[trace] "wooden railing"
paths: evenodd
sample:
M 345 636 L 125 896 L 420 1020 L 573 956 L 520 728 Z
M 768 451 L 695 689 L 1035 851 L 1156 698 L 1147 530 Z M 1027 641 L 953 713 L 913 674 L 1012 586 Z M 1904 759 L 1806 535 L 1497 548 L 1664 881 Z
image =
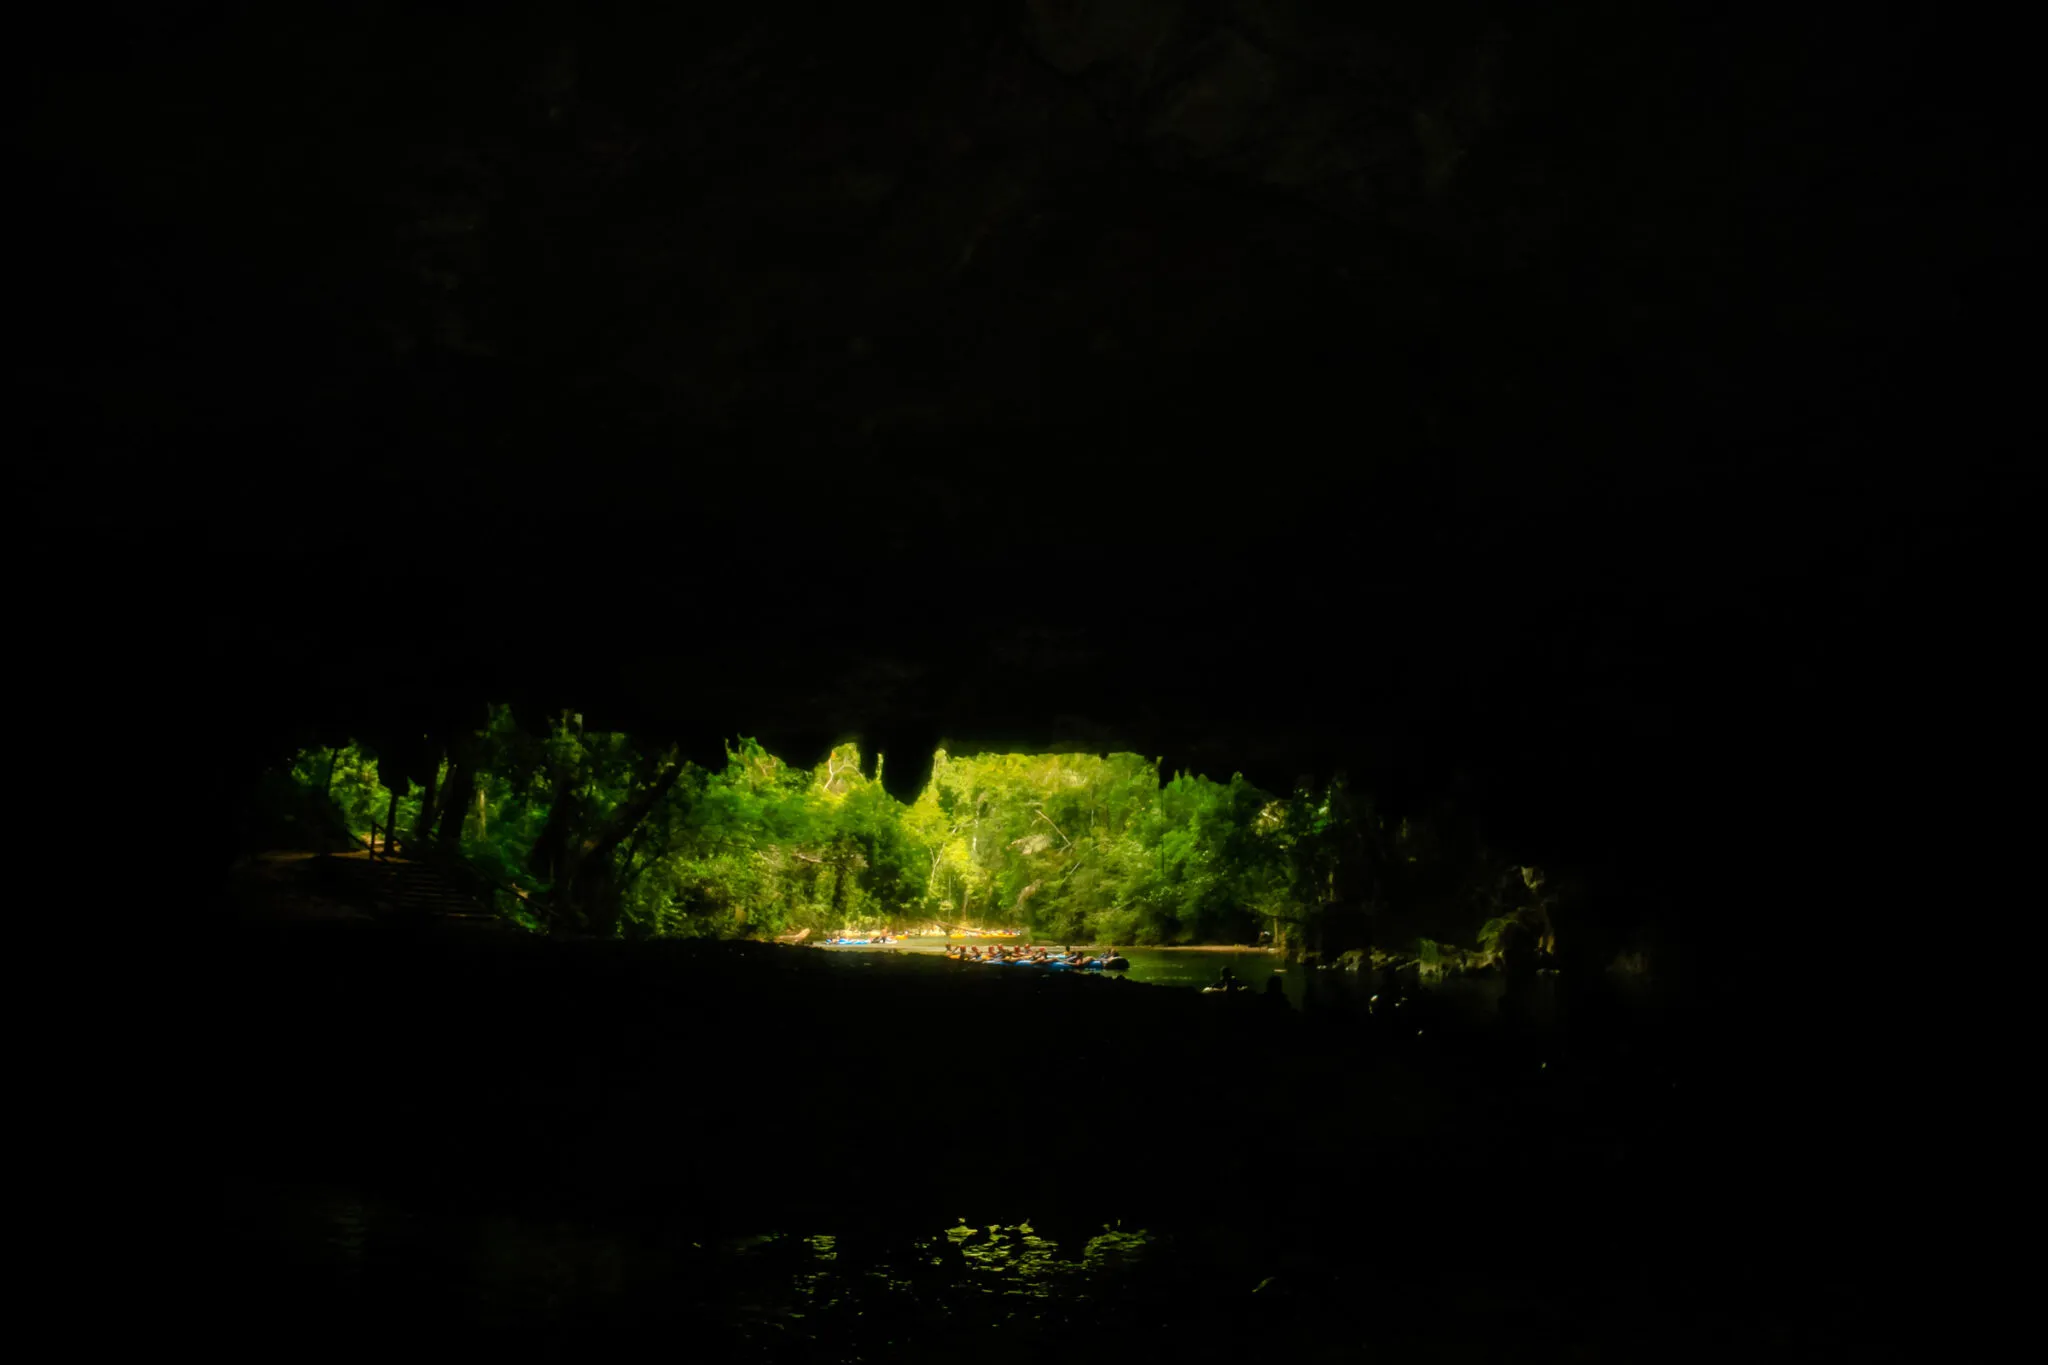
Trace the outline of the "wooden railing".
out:
M 399 841 L 392 837 L 391 831 L 385 826 L 372 819 L 369 833 L 366 837 L 370 858 L 374 861 L 378 855 L 378 836 L 381 831 L 384 835 L 384 856 L 388 857 L 393 856 L 402 845 Z

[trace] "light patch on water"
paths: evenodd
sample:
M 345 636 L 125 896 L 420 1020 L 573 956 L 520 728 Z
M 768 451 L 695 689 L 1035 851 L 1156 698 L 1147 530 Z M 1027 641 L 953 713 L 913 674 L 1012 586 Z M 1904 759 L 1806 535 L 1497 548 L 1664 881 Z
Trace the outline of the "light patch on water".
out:
M 1089 1272 L 1123 1269 L 1134 1266 L 1142 1260 L 1151 1246 L 1152 1239 L 1148 1233 L 1141 1231 L 1128 1232 L 1118 1229 L 1105 1228 L 1104 1232 L 1089 1241 L 1084 1250 L 1081 1266 Z
M 841 1277 L 828 1267 L 798 1272 L 791 1283 L 792 1292 L 811 1312 L 826 1313 L 837 1307 L 843 1300 Z M 838 1260 L 837 1239 L 830 1235 L 814 1235 L 804 1240 L 816 1262 L 829 1266 Z M 808 1314 L 792 1307 L 782 1309 L 782 1315 L 793 1320 L 804 1319 Z
M 1057 1245 L 1037 1236 L 1026 1224 L 1011 1228 L 991 1227 L 986 1238 L 963 1244 L 962 1254 L 971 1272 L 995 1279 L 999 1284 L 986 1286 L 987 1291 L 1022 1297 L 1045 1298 L 1053 1295 L 1055 1283 L 1063 1270 L 1070 1268 L 1060 1261 Z

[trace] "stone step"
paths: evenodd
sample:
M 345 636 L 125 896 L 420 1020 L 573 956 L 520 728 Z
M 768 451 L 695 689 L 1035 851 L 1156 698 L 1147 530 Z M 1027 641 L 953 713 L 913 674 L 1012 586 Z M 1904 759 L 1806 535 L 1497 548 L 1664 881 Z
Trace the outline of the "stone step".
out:
M 494 918 L 489 891 L 473 876 L 464 876 L 466 868 L 425 861 L 384 861 L 352 858 L 335 861 L 332 873 L 367 898 L 399 912 L 440 916 Z
M 413 873 L 386 878 L 377 889 L 381 897 L 401 910 L 469 913 L 488 912 L 488 906 L 477 896 L 437 875 Z

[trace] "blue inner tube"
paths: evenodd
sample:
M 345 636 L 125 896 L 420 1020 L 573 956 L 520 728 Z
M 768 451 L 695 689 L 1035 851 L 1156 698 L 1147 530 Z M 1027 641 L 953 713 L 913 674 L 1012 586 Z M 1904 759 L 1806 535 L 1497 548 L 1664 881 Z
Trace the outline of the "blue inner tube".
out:
M 986 965 L 1019 965 L 1040 966 L 1051 970 L 1120 971 L 1127 970 L 1130 965 L 1128 960 L 1120 955 L 1104 959 L 1098 959 L 1077 963 L 1056 957 L 1042 962 L 1031 958 L 975 957 L 953 957 L 952 960 Z

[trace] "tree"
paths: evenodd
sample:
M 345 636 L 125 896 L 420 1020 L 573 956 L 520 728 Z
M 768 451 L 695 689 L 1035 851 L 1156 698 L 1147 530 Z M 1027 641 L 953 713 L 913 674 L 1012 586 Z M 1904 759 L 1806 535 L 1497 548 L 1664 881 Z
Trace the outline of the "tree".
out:
M 412 782 L 404 758 L 373 757 L 353 744 L 299 755 L 290 776 L 307 793 L 322 792 L 354 831 L 400 808 L 414 828 L 519 892 L 549 927 L 605 936 L 768 935 L 790 928 L 901 927 L 914 918 L 986 922 L 1053 938 L 1134 943 L 1246 942 L 1275 922 L 1293 942 L 1307 942 L 1340 920 L 1368 916 L 1395 939 L 1495 943 L 1517 896 L 1547 912 L 1556 897 L 1538 880 L 1488 881 L 1499 866 L 1450 810 L 1391 821 L 1339 774 L 1277 798 L 1236 776 L 1224 783 L 1185 771 L 1162 783 L 1157 763 L 1132 754 L 935 754 L 927 786 L 908 806 L 889 795 L 854 743 L 836 745 L 814 769 L 793 768 L 748 737 L 729 743 L 723 768 L 709 772 L 623 734 L 590 732 L 570 713 L 535 734 L 499 705 L 474 729 L 444 726 L 445 768 L 430 785 Z

